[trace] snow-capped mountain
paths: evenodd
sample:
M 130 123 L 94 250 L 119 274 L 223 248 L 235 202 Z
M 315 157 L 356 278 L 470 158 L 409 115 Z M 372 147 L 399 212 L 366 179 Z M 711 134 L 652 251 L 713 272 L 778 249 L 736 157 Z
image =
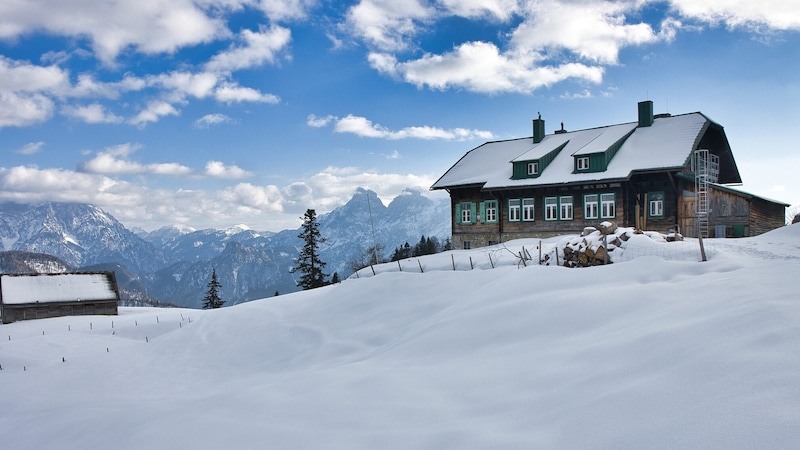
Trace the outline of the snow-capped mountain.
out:
M 53 255 L 75 269 L 89 266 L 117 264 L 137 286 L 141 284 L 155 301 L 190 307 L 200 307 L 212 270 L 216 271 L 222 286 L 222 298 L 230 305 L 298 290 L 295 275 L 290 271 L 303 243 L 298 237 L 299 229 L 276 233 L 256 231 L 241 225 L 221 230 L 214 229 L 196 230 L 189 227 L 168 227 L 153 231 L 133 233 L 100 208 L 83 204 L 46 203 L 35 205 L 4 203 L 0 205 L 0 251 L 19 250 Z M 327 241 L 319 247 L 321 256 L 327 263 L 326 274 L 338 273 L 341 279 L 351 274 L 350 265 L 377 242 L 385 259 L 397 247 L 407 242 L 414 244 L 423 235 L 444 240 L 449 234 L 449 203 L 447 199 L 431 200 L 418 191 L 406 190 L 386 207 L 372 191 L 360 189 L 348 203 L 318 218 L 322 235 Z
M 51 255 L 61 259 L 70 266 L 77 267 L 94 264 L 115 262 L 123 265 L 137 272 L 150 272 L 162 267 L 169 261 L 162 252 L 127 229 L 112 216 L 101 209 L 92 205 L 47 202 L 34 205 L 23 205 L 12 203 L 0 203 L 0 251 L 17 250 Z

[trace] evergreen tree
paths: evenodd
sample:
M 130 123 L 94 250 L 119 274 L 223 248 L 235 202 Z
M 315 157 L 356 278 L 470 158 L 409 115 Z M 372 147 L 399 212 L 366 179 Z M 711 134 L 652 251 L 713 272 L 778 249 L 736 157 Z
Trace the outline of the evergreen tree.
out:
M 329 283 L 333 284 L 340 283 L 340 279 L 338 273 L 339 272 L 334 272 L 334 273 L 331 278 L 331 282 Z
M 222 287 L 217 278 L 216 272 L 214 268 L 213 270 L 211 279 L 208 284 L 208 289 L 206 294 L 203 300 L 203 309 L 214 309 L 222 307 L 225 301 L 221 300 L 219 293 Z
M 319 254 L 319 244 L 324 243 L 325 239 L 321 237 L 319 229 L 319 224 L 316 219 L 316 214 L 314 209 L 308 209 L 303 218 L 302 232 L 297 236 L 305 242 L 295 262 L 296 266 L 292 269 L 301 273 L 300 281 L 296 284 L 306 290 L 323 286 L 326 284 L 325 279 L 327 275 L 322 272 L 326 264 L 321 260 Z

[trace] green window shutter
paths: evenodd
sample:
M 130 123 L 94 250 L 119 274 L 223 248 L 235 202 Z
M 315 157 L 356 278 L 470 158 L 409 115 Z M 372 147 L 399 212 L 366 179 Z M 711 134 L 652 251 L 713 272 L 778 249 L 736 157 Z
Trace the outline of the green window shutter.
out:
M 482 223 L 486 223 L 486 202 L 480 202 L 480 219 Z
M 470 208 L 470 219 L 472 224 L 476 223 L 477 219 L 476 214 L 476 210 L 475 203 L 471 202 L 469 206 Z
M 455 223 L 456 223 L 460 224 L 462 220 L 462 204 L 457 202 L 456 206 L 455 217 Z

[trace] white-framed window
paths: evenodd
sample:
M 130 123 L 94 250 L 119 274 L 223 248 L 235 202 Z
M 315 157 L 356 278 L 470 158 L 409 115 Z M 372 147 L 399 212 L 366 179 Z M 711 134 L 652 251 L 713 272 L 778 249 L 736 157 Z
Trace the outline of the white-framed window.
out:
M 588 170 L 589 168 L 589 159 L 588 155 L 583 157 L 577 157 L 577 170 Z
M 508 220 L 511 222 L 520 221 L 520 199 L 510 199 L 508 203 Z
M 559 198 L 560 210 L 560 220 L 573 220 L 573 205 L 572 196 L 562 196 Z
M 456 204 L 456 220 L 461 224 L 472 224 L 476 222 L 476 217 L 475 204 L 471 202 L 464 202 Z
M 558 220 L 558 197 L 547 197 L 544 199 L 545 205 L 545 220 Z
M 482 218 L 484 222 L 489 223 L 497 222 L 497 201 L 491 200 L 489 201 L 485 201 L 483 204 L 484 213 Z
M 615 195 L 612 193 L 607 193 L 605 194 L 600 194 L 601 212 L 601 218 L 615 218 Z
M 468 250 L 471 249 L 471 241 L 463 241 L 462 244 L 464 250 Z
M 538 174 L 538 162 L 529 162 L 527 165 L 527 171 L 528 175 L 534 175 Z
M 663 192 L 648 193 L 649 203 L 649 217 L 664 217 L 664 196 Z
M 597 219 L 599 216 L 599 198 L 597 194 L 589 194 L 584 196 L 584 219 Z
M 522 221 L 533 221 L 535 217 L 534 206 L 534 198 L 526 198 L 522 200 Z

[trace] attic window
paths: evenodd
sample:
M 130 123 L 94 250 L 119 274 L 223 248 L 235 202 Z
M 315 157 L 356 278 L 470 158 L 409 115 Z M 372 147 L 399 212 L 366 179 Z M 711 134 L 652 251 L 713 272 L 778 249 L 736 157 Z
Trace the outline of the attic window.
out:
M 589 168 L 589 159 L 588 155 L 583 157 L 578 157 L 576 162 L 577 166 L 577 170 L 581 171 L 582 170 L 588 170 Z
M 527 174 L 530 175 L 534 175 L 538 174 L 538 162 L 529 162 L 527 165 Z

